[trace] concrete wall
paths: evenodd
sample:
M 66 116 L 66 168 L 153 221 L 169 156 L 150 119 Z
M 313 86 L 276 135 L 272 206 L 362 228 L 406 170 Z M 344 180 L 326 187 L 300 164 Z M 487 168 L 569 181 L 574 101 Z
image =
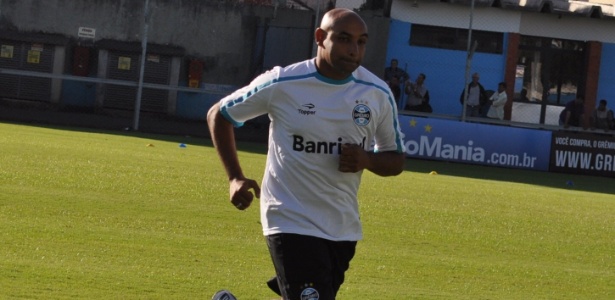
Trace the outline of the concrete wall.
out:
M 261 20 L 283 14 L 288 15 L 280 26 L 312 28 L 312 13 L 308 11 L 288 10 L 283 12 L 270 7 L 224 4 L 217 1 L 195 0 L 150 0 L 149 5 L 150 18 L 148 32 L 148 42 L 154 44 L 177 46 L 186 49 L 186 56 L 203 59 L 206 63 L 204 81 L 210 83 L 243 84 L 250 79 L 249 67 L 252 62 L 252 52 L 257 41 L 256 28 Z M 144 22 L 145 1 L 125 0 L 21 0 L 17 1 L 0 1 L 0 30 L 60 34 L 78 41 L 78 27 L 87 27 L 96 29 L 94 42 L 104 39 L 123 41 L 141 41 Z M 294 46 L 289 44 L 285 51 L 292 51 Z
M 384 69 L 388 64 L 387 59 L 387 55 L 389 36 L 389 32 L 391 24 L 391 19 L 379 15 L 370 11 L 359 12 L 360 14 L 367 24 L 368 28 L 369 39 L 363 64 L 363 66 L 382 78 L 384 75 Z

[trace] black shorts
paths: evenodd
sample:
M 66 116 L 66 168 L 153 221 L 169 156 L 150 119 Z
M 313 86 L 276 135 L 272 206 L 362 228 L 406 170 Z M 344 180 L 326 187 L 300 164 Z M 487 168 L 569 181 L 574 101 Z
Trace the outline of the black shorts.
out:
M 332 241 L 316 237 L 293 234 L 276 234 L 266 237 L 268 246 L 277 275 L 278 284 L 281 289 L 282 295 L 285 300 L 305 299 L 316 300 L 333 300 L 344 280 L 344 275 L 355 253 L 357 241 Z

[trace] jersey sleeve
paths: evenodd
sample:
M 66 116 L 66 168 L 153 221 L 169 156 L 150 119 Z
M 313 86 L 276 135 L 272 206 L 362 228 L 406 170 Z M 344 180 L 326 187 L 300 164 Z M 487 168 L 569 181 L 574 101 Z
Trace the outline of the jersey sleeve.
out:
M 279 72 L 277 67 L 255 78 L 249 85 L 243 87 L 222 99 L 220 110 L 223 116 L 236 127 L 241 127 L 247 121 L 264 114 L 268 113 L 269 106 L 278 76 Z
M 375 135 L 375 145 L 374 150 L 375 152 L 394 151 L 401 153 L 405 152 L 405 146 L 403 140 L 403 134 L 400 128 L 399 123 L 397 110 L 394 99 L 391 93 L 389 92 L 384 103 L 383 102 L 381 116 Z

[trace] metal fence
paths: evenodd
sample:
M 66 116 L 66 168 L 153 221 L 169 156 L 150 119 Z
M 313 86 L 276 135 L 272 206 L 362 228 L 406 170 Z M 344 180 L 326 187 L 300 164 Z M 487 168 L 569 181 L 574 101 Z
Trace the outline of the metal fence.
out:
M 164 1 L 149 0 L 115 3 L 111 1 L 65 1 L 45 10 L 46 1 L 36 0 L 32 3 L 16 2 L 0 2 L 0 97 L 50 103 L 62 106 L 76 106 L 89 108 L 134 111 L 134 129 L 139 129 L 139 116 L 142 111 L 195 119 L 204 119 L 209 106 L 272 64 L 289 62 L 297 57 L 305 58 L 311 54 L 311 44 L 308 38 L 299 39 L 295 38 L 313 30 L 311 15 L 291 10 L 277 15 L 277 3 L 262 4 L 239 1 L 186 1 L 178 5 Z M 275 41 L 283 39 L 294 43 L 288 48 L 290 55 L 277 55 L 268 50 L 275 45 Z M 39 18 L 23 11 L 36 6 Z M 291 25 L 283 19 L 289 19 L 295 22 Z M 61 14 L 66 18 L 54 18 Z

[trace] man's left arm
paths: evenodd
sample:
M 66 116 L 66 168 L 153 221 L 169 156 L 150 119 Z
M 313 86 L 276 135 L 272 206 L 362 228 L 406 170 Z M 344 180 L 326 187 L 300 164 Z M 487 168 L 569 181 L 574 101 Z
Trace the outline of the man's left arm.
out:
M 392 176 L 399 175 L 404 170 L 405 158 L 404 153 L 395 151 L 373 152 L 367 152 L 360 146 L 356 144 L 343 144 L 342 148 L 338 170 L 341 172 L 357 172 L 366 169 L 380 176 Z
M 375 149 L 381 149 L 381 151 L 365 150 L 361 145 L 348 143 L 342 145 L 339 160 L 338 170 L 341 172 L 350 173 L 358 172 L 366 169 L 380 176 L 394 176 L 399 174 L 404 170 L 405 160 L 405 156 L 403 142 L 403 134 L 398 125 L 397 112 L 394 106 L 390 105 L 383 105 L 383 112 L 378 119 L 378 126 L 375 133 L 375 140 L 376 144 Z M 383 99 L 383 102 L 387 100 Z

